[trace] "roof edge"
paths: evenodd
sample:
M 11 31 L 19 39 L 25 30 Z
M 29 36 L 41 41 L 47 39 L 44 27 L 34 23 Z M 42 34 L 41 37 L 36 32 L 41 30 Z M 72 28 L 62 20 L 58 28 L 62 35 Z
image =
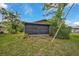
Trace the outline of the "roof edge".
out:
M 42 24 L 30 23 L 25 23 L 25 25 L 28 24 L 39 25 L 44 25 L 51 26 L 48 24 Z

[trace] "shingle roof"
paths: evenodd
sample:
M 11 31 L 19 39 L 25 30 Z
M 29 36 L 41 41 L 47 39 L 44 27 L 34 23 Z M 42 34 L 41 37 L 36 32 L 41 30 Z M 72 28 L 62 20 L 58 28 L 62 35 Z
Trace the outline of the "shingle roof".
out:
M 35 24 L 45 24 L 49 25 L 48 20 L 41 20 L 33 22 Z

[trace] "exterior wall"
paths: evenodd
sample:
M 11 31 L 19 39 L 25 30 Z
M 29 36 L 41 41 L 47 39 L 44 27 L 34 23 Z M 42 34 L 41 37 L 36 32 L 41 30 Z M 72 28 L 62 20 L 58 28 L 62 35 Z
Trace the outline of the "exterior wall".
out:
M 79 28 L 73 28 L 72 31 L 74 33 L 79 33 Z
M 49 34 L 49 25 L 40 24 L 36 24 L 29 23 L 25 24 L 25 33 L 32 34 Z

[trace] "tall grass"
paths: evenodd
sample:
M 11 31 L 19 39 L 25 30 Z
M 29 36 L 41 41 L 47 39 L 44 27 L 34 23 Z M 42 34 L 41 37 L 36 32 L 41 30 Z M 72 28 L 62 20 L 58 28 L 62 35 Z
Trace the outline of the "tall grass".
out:
M 4 34 L 0 35 L 0 55 L 3 56 L 28 56 L 28 55 L 32 56 L 33 54 L 33 56 L 42 55 L 49 56 L 47 55 L 51 56 L 55 56 L 58 55 L 59 57 L 59 55 L 63 56 L 64 54 L 65 56 L 69 55 L 67 56 L 72 55 L 70 56 L 74 55 L 72 56 L 77 55 L 75 56 L 79 55 L 79 35 L 77 34 L 73 34 L 69 35 L 72 37 L 68 40 L 64 40 L 56 39 L 55 40 L 51 46 L 49 45 L 51 37 L 45 36 L 35 36 L 37 37 L 33 36 L 26 38 L 23 39 L 24 35 L 23 37 L 24 34 L 19 34 L 21 33 L 17 34 Z

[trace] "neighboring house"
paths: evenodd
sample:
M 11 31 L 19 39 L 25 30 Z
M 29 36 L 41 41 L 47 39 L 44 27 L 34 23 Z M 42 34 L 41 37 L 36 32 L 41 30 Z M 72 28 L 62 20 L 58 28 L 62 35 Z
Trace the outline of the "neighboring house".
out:
M 75 33 L 79 33 L 79 26 L 72 26 L 72 32 Z
M 25 33 L 32 34 L 49 34 L 49 25 L 47 20 L 39 20 L 41 21 L 37 21 L 32 23 L 25 23 Z

